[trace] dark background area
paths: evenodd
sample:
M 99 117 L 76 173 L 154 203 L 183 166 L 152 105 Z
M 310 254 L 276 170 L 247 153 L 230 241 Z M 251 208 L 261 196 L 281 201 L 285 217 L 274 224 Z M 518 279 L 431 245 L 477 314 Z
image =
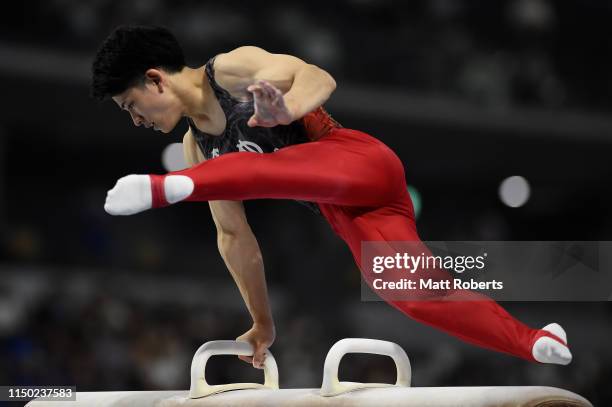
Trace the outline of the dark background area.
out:
M 132 173 L 163 173 L 161 153 L 168 144 L 179 142 L 188 125 L 180 124 L 170 136 L 133 127 L 130 118 L 112 103 L 98 104 L 88 98 L 89 68 L 96 47 L 116 25 L 127 23 L 160 24 L 172 29 L 184 47 L 190 66 L 200 66 L 213 56 L 241 45 L 257 45 L 271 52 L 293 54 L 332 73 L 339 86 L 325 107 L 346 127 L 360 129 L 377 137 L 393 148 L 405 163 L 408 184 L 419 190 L 423 203 L 417 226 L 423 240 L 612 240 L 612 193 L 610 189 L 612 145 L 612 5 L 605 1 L 508 0 L 504 1 L 437 0 L 404 2 L 360 0 L 293 2 L 185 1 L 50 0 L 14 2 L 0 15 L 0 82 L 2 86 L 0 133 L 0 385 L 75 384 L 80 391 L 113 390 L 188 389 L 189 366 L 193 352 L 205 341 L 236 338 L 250 327 L 249 315 L 218 253 L 214 226 L 206 203 L 186 203 L 125 218 L 111 217 L 102 210 L 106 192 L 120 176 Z M 370 337 L 398 342 L 411 357 L 415 386 L 508 385 L 551 385 L 578 392 L 600 406 L 612 400 L 608 382 L 612 374 L 612 307 L 609 302 L 538 302 L 502 304 L 514 315 L 535 328 L 557 321 L 567 329 L 574 360 L 570 366 L 541 366 L 471 346 L 409 319 L 383 303 L 360 302 L 359 272 L 347 248 L 321 219 L 294 202 L 265 200 L 246 203 L 248 217 L 262 248 L 278 334 L 272 350 L 278 360 L 282 387 L 320 387 L 324 357 L 331 344 L 344 337 Z M 349 356 L 341 367 L 341 378 L 360 381 L 394 381 L 392 362 L 383 358 Z M 260 380 L 261 373 L 230 357 L 213 361 L 207 374 L 212 382 Z M 497 194 L 501 181 L 512 175 L 523 176 L 532 188 L 529 200 L 518 209 L 504 205 Z

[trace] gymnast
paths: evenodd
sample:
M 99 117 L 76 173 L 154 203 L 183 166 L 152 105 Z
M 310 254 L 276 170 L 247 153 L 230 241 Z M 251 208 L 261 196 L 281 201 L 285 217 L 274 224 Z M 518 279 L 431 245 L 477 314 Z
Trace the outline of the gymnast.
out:
M 110 215 L 128 215 L 185 201 L 208 201 L 217 231 L 219 251 L 235 281 L 253 320 L 252 327 L 237 339 L 250 342 L 255 350 L 253 357 L 240 357 L 260 369 L 263 365 L 266 351 L 275 339 L 275 329 L 267 292 L 261 251 L 247 221 L 242 201 L 263 198 L 299 200 L 325 218 L 335 233 L 346 242 L 370 287 L 374 276 L 361 262 L 361 242 L 419 242 L 413 207 L 407 189 L 403 164 L 393 151 L 377 139 L 363 132 L 343 127 L 327 113 L 323 106 L 335 89 L 337 83 L 327 71 L 289 55 L 271 53 L 254 46 L 243 46 L 210 58 L 203 67 L 187 67 L 182 49 L 173 35 L 166 28 L 145 26 L 119 26 L 108 36 L 97 51 L 92 67 L 92 96 L 99 100 L 111 99 L 131 116 L 134 125 L 170 133 L 184 117 L 189 127 L 183 139 L 184 155 L 190 168 L 161 175 L 129 175 L 119 179 L 107 195 L 104 208 Z M 378 292 L 388 303 L 410 317 L 477 346 L 512 355 L 534 362 L 566 365 L 572 361 L 566 334 L 560 324 L 552 323 L 540 329 L 532 328 L 516 319 L 489 297 L 468 290 L 447 290 L 430 293 L 424 290 L 416 300 L 397 300 Z M 441 270 L 437 280 L 449 277 Z

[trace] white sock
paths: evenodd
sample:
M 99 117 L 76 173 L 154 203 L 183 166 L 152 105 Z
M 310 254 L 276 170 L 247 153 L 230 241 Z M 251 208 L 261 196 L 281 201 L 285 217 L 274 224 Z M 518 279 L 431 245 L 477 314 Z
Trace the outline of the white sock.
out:
M 106 212 L 112 215 L 132 215 L 152 208 L 152 201 L 151 180 L 149 175 L 128 175 L 118 180 L 115 186 L 109 191 L 108 191 L 104 208 Z M 166 201 L 171 204 L 178 202 L 188 197 L 193 192 L 194 184 L 190 177 L 180 175 L 167 176 L 164 180 L 164 188 Z
M 570 363 L 572 359 L 572 355 L 568 347 L 554 339 L 546 336 L 542 336 L 534 344 L 532 350 L 532 355 L 536 361 L 543 363 L 566 365 Z M 558 323 L 552 323 L 542 328 L 542 329 L 555 335 L 567 343 L 567 335 L 563 328 Z
M 164 186 L 165 196 L 168 203 L 172 204 L 180 201 L 190 196 L 194 189 L 194 184 L 192 179 L 186 176 L 182 175 L 173 175 L 167 176 L 164 180 Z
M 151 182 L 149 175 L 129 175 L 119 179 L 113 188 L 108 191 L 104 207 L 105 211 L 112 215 L 131 215 L 151 208 L 152 202 Z

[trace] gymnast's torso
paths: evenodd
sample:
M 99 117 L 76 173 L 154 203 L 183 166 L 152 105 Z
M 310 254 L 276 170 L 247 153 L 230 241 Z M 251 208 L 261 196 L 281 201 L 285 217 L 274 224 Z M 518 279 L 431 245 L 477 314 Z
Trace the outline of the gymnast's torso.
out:
M 252 98 L 243 100 L 234 97 L 215 80 L 214 57 L 205 64 L 205 75 L 225 116 L 226 122 L 225 127 L 220 135 L 213 135 L 200 130 L 191 118 L 187 118 L 189 126 L 195 140 L 205 159 L 209 160 L 230 152 L 243 152 L 270 153 L 288 146 L 307 142 L 319 139 L 332 129 L 342 126 L 328 114 L 322 106 L 309 113 L 302 118 L 287 125 L 279 125 L 272 127 L 248 127 L 247 122 L 254 113 L 254 104 Z M 301 202 L 316 212 L 319 212 L 315 203 Z

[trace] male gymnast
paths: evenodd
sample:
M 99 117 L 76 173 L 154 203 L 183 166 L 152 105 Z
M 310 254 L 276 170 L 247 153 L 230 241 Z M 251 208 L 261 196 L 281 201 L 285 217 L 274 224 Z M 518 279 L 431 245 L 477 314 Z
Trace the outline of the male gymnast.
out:
M 274 54 L 253 46 L 244 46 L 211 58 L 203 67 L 187 67 L 182 49 L 173 35 L 163 27 L 121 26 L 114 30 L 99 48 L 92 66 L 92 96 L 99 100 L 111 98 L 122 109 L 129 113 L 134 124 L 168 133 L 185 117 L 189 126 L 183 140 L 185 158 L 190 168 L 162 175 L 129 175 L 119 179 L 107 195 L 104 208 L 110 215 L 128 215 L 185 201 L 208 201 L 217 231 L 219 250 L 242 295 L 253 320 L 252 328 L 237 339 L 249 341 L 254 347 L 254 356 L 240 358 L 262 369 L 266 350 L 275 340 L 275 329 L 267 292 L 262 258 L 258 244 L 249 226 L 241 200 L 264 198 L 301 200 L 324 217 L 338 236 L 347 243 L 367 282 L 371 285 L 371 278 L 361 263 L 361 242 L 420 241 L 416 228 L 413 207 L 407 190 L 403 165 L 394 152 L 376 138 L 360 131 L 342 127 L 322 107 L 336 88 L 336 81 L 324 70 L 290 55 Z M 564 329 L 556 322 L 536 330 L 517 320 L 490 298 L 475 292 L 461 290 L 462 301 L 445 301 L 458 293 L 450 290 L 441 297 L 415 301 L 383 298 L 406 315 L 475 345 L 516 356 L 534 362 L 567 365 L 572 359 Z

